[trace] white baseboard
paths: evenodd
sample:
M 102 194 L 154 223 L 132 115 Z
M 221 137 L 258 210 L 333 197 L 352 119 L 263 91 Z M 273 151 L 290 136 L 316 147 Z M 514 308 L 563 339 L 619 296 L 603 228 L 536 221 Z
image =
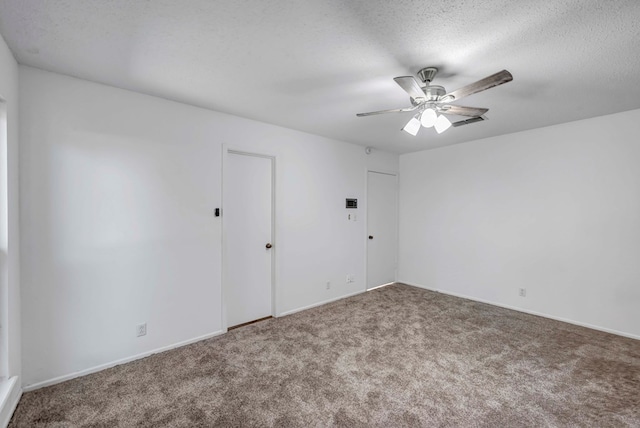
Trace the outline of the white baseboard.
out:
M 27 392 L 49 386 L 69 380 L 94 373 L 119 365 L 147 357 L 151 355 L 184 346 L 213 337 L 226 333 L 226 329 L 205 335 L 185 341 L 159 348 L 139 354 L 110 362 L 86 369 L 32 384 L 23 386 L 23 391 Z M 281 313 L 276 316 L 284 316 L 329 303 L 359 294 L 363 293 L 367 290 L 361 290 L 356 292 L 347 294 L 324 301 L 316 303 L 303 307 Z
M 420 284 L 414 283 L 407 281 L 398 280 L 397 283 L 403 284 L 419 288 L 425 289 L 430 291 L 437 292 L 444 294 L 450 294 L 434 288 L 425 286 Z
M 397 283 L 395 282 L 391 282 L 389 283 L 388 283 L 380 285 L 373 287 L 367 289 L 367 291 L 371 291 L 377 289 L 385 287 Z
M 19 377 L 15 376 L 0 383 L 0 426 L 6 428 L 8 425 L 20 399 L 22 394 L 22 389 L 20 388 Z
M 360 294 L 365 292 L 368 290 L 359 290 L 359 291 L 351 293 L 330 299 L 309 305 L 291 310 L 280 313 L 278 317 L 282 316 L 286 316 L 309 309 L 327 304 L 336 301 L 340 300 Z
M 116 366 L 140 359 L 158 353 L 181 347 L 227 333 L 223 329 L 212 333 L 128 357 L 83 370 L 26 386 L 21 390 L 18 385 L 17 376 L 7 380 L 8 393 L 4 397 L 0 396 L 0 423 L 4 422 L 8 423 L 23 391 L 26 392 L 49 386 L 79 377 L 94 373 Z M 398 280 L 397 282 L 411 286 L 457 297 L 488 304 L 495 306 L 559 321 L 621 336 L 640 340 L 640 336 L 603 327 L 555 316 L 540 312 L 528 310 L 458 293 L 436 289 L 408 281 Z M 366 292 L 367 290 L 358 291 L 280 313 L 278 316 L 285 316 L 354 296 Z M 0 385 L 0 395 L 4 387 Z
M 215 332 L 184 341 L 162 347 L 132 356 L 110 362 L 86 369 L 33 384 L 24 386 L 22 391 L 27 392 L 56 384 L 79 377 L 94 373 L 119 365 L 147 357 L 154 354 L 163 352 L 221 335 L 227 331 L 220 330 Z
M 567 323 L 600 331 L 638 340 L 640 340 L 640 336 L 616 330 L 590 324 L 566 318 L 555 316 L 541 312 L 534 311 L 503 304 L 458 293 L 437 289 L 406 281 L 397 281 L 400 283 L 440 293 L 488 304 L 516 311 Z

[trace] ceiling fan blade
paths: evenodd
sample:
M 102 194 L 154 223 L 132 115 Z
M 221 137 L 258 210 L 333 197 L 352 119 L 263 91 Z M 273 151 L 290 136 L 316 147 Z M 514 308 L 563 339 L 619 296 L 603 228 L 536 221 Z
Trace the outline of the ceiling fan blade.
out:
M 510 72 L 506 70 L 503 70 L 499 72 L 471 84 L 463 87 L 444 95 L 439 101 L 444 102 L 451 102 L 465 97 L 491 88 L 508 82 L 514 79 Z
M 441 113 L 446 114 L 459 115 L 463 116 L 476 117 L 481 116 L 486 113 L 487 113 L 489 109 L 485 108 L 468 107 L 455 105 L 443 105 L 441 108 Z
M 394 109 L 378 111 L 364 113 L 360 113 L 356 114 L 357 117 L 361 117 L 387 113 L 406 112 L 413 111 L 417 109 L 420 105 L 416 105 L 416 106 L 406 108 Z
M 451 123 L 453 127 L 457 127 L 474 123 L 486 120 L 488 120 L 488 118 L 483 116 L 478 116 L 480 117 L 475 117 L 468 119 L 455 122 Z
M 406 92 L 410 95 L 410 97 L 417 101 L 420 101 L 426 99 L 425 93 L 423 91 L 418 82 L 414 77 L 410 76 L 402 76 L 394 78 L 394 81 Z

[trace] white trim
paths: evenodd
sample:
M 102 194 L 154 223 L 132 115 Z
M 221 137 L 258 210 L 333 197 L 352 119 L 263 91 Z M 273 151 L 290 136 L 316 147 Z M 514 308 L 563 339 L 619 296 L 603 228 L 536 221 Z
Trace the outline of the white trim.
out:
M 397 171 L 388 170 L 375 168 L 369 167 L 367 167 L 367 172 L 371 172 L 383 174 L 387 175 L 396 176 L 396 178 L 399 174 L 399 172 Z
M 289 315 L 309 309 L 327 304 L 336 301 L 350 297 L 360 294 L 364 293 L 368 290 L 360 290 L 358 291 L 341 296 L 333 298 L 323 301 L 302 307 L 287 311 L 280 314 L 277 316 L 285 316 Z
M 408 285 L 413 287 L 420 288 L 435 292 L 440 292 L 444 294 L 449 294 L 445 292 L 441 292 L 440 290 L 415 283 L 410 282 L 399 279 L 396 283 Z
M 23 391 L 27 392 L 56 384 L 79 377 L 94 373 L 116 366 L 127 363 L 159 353 L 182 347 L 188 345 L 224 334 L 226 331 L 220 330 L 218 331 L 187 340 L 148 351 L 132 356 L 124 358 L 65 375 L 57 377 L 30 385 L 24 386 Z
M 8 238 L 9 234 L 9 189 L 8 166 L 8 104 L 4 98 L 0 95 L 0 167 L 1 171 L 0 180 L 0 193 L 2 196 L 0 203 L 0 245 L 3 251 L 7 253 L 11 252 Z M 11 310 L 9 300 L 9 279 L 11 267 L 6 263 L 2 263 L 2 268 L 0 274 L 0 378 L 8 379 L 10 372 L 9 367 L 9 337 L 12 330 L 9 320 Z
M 370 288 L 366 291 L 371 291 L 377 289 L 385 287 L 397 283 L 395 282 L 396 281 L 384 284 Z
M 534 311 L 503 304 L 458 293 L 441 290 L 428 287 L 417 284 L 404 281 L 398 281 L 398 283 L 402 283 L 407 285 L 432 291 L 439 293 L 487 304 L 541 317 L 579 326 L 616 335 L 633 339 L 640 340 L 640 336 L 616 330 L 581 322 L 566 318 L 551 315 L 541 312 Z
M 15 376 L 0 383 L 0 426 L 7 427 L 15 410 L 23 392 L 19 385 L 19 376 Z

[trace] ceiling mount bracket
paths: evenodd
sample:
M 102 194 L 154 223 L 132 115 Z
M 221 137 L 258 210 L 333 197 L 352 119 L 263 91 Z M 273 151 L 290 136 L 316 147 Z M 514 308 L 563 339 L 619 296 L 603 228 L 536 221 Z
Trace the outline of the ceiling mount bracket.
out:
M 423 83 L 429 84 L 435 77 L 438 71 L 438 68 L 434 67 L 427 67 L 418 71 L 417 75 L 421 79 Z

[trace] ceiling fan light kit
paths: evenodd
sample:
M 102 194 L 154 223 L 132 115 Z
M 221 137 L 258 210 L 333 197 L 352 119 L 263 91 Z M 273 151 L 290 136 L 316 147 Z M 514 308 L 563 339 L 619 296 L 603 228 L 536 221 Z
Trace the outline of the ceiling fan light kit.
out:
M 447 93 L 444 87 L 430 84 L 439 70 L 434 67 L 427 67 L 420 70 L 417 74 L 425 86 L 421 86 L 413 76 L 401 76 L 393 79 L 410 97 L 411 107 L 362 113 L 357 113 L 358 117 L 389 113 L 408 112 L 419 112 L 401 129 L 415 137 L 421 126 L 427 128 L 434 127 L 438 135 L 453 126 L 457 127 L 486 120 L 485 114 L 489 110 L 485 108 L 469 107 L 450 104 L 450 103 L 471 95 L 511 81 L 513 77 L 509 71 L 504 70 L 451 92 Z M 452 123 L 445 115 L 455 115 L 469 117 L 466 119 L 458 121 Z

